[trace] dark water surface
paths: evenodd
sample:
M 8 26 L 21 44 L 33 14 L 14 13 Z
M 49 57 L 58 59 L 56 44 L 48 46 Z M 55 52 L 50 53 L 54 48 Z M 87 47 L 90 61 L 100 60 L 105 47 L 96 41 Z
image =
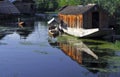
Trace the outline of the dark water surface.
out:
M 120 52 L 112 50 L 113 49 L 97 48 L 98 44 L 92 42 L 92 45 L 90 45 L 91 43 L 91 41 L 84 42 L 98 55 L 99 59 L 97 60 L 92 57 L 89 55 L 88 54 L 77 51 L 71 44 L 64 42 L 58 42 L 56 41 L 57 39 L 50 38 L 48 35 L 48 27 L 46 22 L 44 21 L 30 21 L 30 24 L 25 27 L 24 28 L 24 29 L 19 28 L 16 24 L 15 26 L 14 23 L 5 24 L 0 26 L 0 77 L 120 77 Z M 102 44 L 103 43 L 99 43 L 100 44 Z

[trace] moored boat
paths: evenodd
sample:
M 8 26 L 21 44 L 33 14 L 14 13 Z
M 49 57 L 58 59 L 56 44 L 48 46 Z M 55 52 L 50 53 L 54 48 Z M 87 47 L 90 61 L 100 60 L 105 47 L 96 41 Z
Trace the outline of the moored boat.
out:
M 81 38 L 85 37 L 83 38 L 90 37 L 88 38 L 95 37 L 103 37 L 114 33 L 114 30 L 110 29 L 104 29 L 100 30 L 99 28 L 90 29 L 78 28 L 67 28 L 67 29 L 63 27 L 60 29 L 64 30 L 62 31 L 68 34 L 76 37 L 81 37 Z
M 48 30 L 48 34 L 53 37 L 55 37 L 59 35 L 58 23 L 57 22 L 54 17 L 53 19 L 52 17 L 52 19 L 48 21 L 48 27 L 49 25 Z
M 50 36 L 55 37 L 59 35 L 59 31 L 55 29 L 49 29 L 48 32 Z
M 110 15 L 109 17 L 109 13 L 101 7 L 99 5 L 93 4 L 89 4 L 87 5 L 83 6 L 85 5 L 71 6 L 66 6 L 59 10 L 61 11 L 58 13 L 58 17 L 60 21 L 60 23 L 59 28 L 63 30 L 66 33 L 70 35 L 72 35 L 78 37 L 102 37 L 110 35 L 114 33 L 114 31 L 111 27 L 111 25 L 113 25 L 116 23 L 111 23 L 111 22 L 113 19 L 112 20 Z

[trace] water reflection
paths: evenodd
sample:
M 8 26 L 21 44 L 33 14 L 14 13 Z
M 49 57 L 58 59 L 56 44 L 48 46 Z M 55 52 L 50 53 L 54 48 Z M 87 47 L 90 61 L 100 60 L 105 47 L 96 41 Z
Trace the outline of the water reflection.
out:
M 67 43 L 59 43 L 60 49 L 62 49 L 63 52 L 67 55 L 73 60 L 74 60 L 80 64 L 84 63 L 83 62 L 82 59 L 83 61 L 83 56 L 82 58 L 83 53 L 79 51 L 74 47 L 71 45 Z
M 102 66 L 102 63 L 100 64 L 100 63 L 96 63 L 96 64 L 94 62 L 97 61 L 95 58 L 93 58 L 93 57 L 85 52 L 78 50 L 77 47 L 73 46 L 74 45 L 67 42 L 51 42 L 50 40 L 49 43 L 52 46 L 55 47 L 59 46 L 60 49 L 68 56 L 69 56 L 72 60 L 76 61 L 79 64 L 85 67 L 93 67 L 94 66 L 94 67 L 99 67 L 99 65 L 101 65 Z M 94 71 L 93 70 L 90 70 L 91 72 L 97 72 L 97 70 L 94 70 Z M 103 66 L 102 68 L 104 68 Z M 91 61 L 93 61 L 91 62 Z M 93 62 L 93 63 L 92 63 Z M 98 65 L 98 66 L 97 65 Z M 105 67 L 106 67 L 106 66 Z
M 0 36 L 0 40 L 4 38 L 6 35 L 7 34 L 2 34 L 1 32 Z
M 119 71 L 120 69 L 120 55 L 119 51 L 116 51 L 112 49 L 108 49 L 111 44 L 105 42 L 99 42 L 81 40 L 74 38 L 69 38 L 65 39 L 61 38 L 62 40 L 61 42 L 59 38 L 58 37 L 54 39 L 48 38 L 48 27 L 45 21 L 31 21 L 27 20 L 31 23 L 28 25 L 24 26 L 24 28 L 22 28 L 18 27 L 15 23 L 17 22 L 6 22 L 5 24 L 1 24 L 0 27 L 0 33 L 1 37 L 0 42 L 0 76 L 3 77 L 8 77 L 6 76 L 12 77 L 13 75 L 18 73 L 18 77 L 82 77 L 114 77 L 114 76 L 119 77 L 120 75 Z M 85 46 L 85 45 L 91 49 L 99 58 L 98 60 L 84 51 L 83 52 L 83 48 L 81 51 L 79 47 Z M 77 46 L 79 45 L 77 44 L 82 44 L 82 46 Z M 64 35 L 60 36 L 64 38 Z M 115 74 L 117 71 L 117 76 Z M 2 44 L 1 46 L 1 42 L 3 42 Z M 108 44 L 108 46 L 104 45 Z M 108 47 L 106 48 L 102 48 L 104 47 Z
M 52 43 L 52 42 L 49 41 L 50 45 L 58 48 L 58 45 L 60 49 L 68 56 L 73 60 L 77 62 L 79 64 L 87 69 L 92 73 L 96 73 L 94 74 L 100 73 L 100 76 L 98 77 L 100 77 L 104 74 L 101 72 L 108 72 L 113 73 L 111 72 L 116 72 L 120 71 L 119 69 L 120 65 L 120 60 L 119 62 L 120 57 L 116 55 L 116 54 L 115 50 L 109 49 L 100 48 L 99 45 L 104 45 L 105 43 L 106 42 L 101 42 L 85 41 L 84 40 L 82 41 L 86 43 L 83 43 L 87 45 L 85 46 L 89 46 L 89 48 L 97 54 L 99 58 L 98 60 L 94 58 L 90 55 L 85 52 L 77 50 L 78 47 L 75 47 L 74 44 L 77 43 L 79 43 L 77 42 L 82 40 L 78 40 L 71 38 L 71 39 L 70 41 L 67 37 L 66 41 L 64 38 L 64 41 L 60 42 L 62 41 L 57 41 Z M 62 36 L 61 40 L 63 38 Z M 72 42 L 72 43 L 69 42 L 73 41 Z M 108 75 L 107 77 L 109 77 Z M 79 47 L 80 49 L 80 46 Z
M 3 23 L 5 22 L 1 23 L 0 28 L 0 39 L 1 39 L 7 35 L 9 34 L 13 34 L 15 32 L 20 35 L 21 40 L 22 39 L 26 39 L 27 38 L 29 34 L 31 34 L 34 29 L 34 21 L 30 20 L 26 20 L 25 23 L 26 21 L 26 25 L 23 26 L 23 28 L 19 27 L 20 26 L 16 23 L 18 22 L 9 22 Z
M 28 35 L 32 33 L 32 30 L 28 29 L 17 29 L 16 31 L 20 36 L 21 39 L 25 39 L 29 36 Z

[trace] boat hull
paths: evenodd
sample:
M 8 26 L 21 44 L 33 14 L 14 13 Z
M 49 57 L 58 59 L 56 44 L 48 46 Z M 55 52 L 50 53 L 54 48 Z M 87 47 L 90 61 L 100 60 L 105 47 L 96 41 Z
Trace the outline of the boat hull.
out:
M 113 30 L 111 29 L 101 29 L 101 30 L 98 28 L 90 29 L 76 28 L 68 28 L 64 29 L 66 28 L 61 28 L 64 32 L 70 35 L 77 37 L 82 37 L 80 38 L 87 37 L 103 37 L 113 33 Z
M 59 35 L 59 31 L 57 30 L 56 30 L 52 29 L 54 30 L 49 30 L 48 32 L 49 36 L 54 37 L 58 36 Z

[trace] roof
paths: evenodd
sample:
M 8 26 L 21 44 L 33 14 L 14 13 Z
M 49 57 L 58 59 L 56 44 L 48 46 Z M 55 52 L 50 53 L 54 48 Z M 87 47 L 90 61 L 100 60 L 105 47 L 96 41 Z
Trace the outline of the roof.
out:
M 48 21 L 47 23 L 50 24 L 54 22 L 59 23 L 60 23 L 60 20 L 56 18 L 53 17 L 53 18 Z
M 35 3 L 35 1 L 33 0 L 16 0 L 12 3 Z
M 81 14 L 85 13 L 93 8 L 97 6 L 98 8 L 98 5 L 93 4 L 89 4 L 85 6 L 81 5 L 75 6 L 67 6 L 61 9 L 59 13 L 62 14 Z
M 0 14 L 20 14 L 19 10 L 15 7 L 16 6 L 11 3 L 12 2 L 6 1 L 0 1 Z

